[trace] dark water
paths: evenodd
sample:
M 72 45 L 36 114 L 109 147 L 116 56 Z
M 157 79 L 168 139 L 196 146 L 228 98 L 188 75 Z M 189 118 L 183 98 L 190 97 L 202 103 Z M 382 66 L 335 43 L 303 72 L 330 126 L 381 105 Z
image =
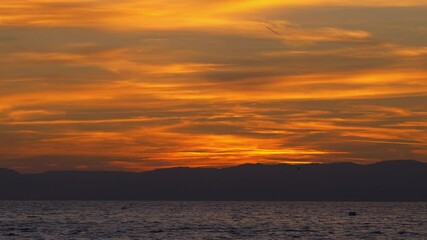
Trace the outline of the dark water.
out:
M 427 239 L 427 203 L 338 203 L 316 202 L 0 202 L 0 239 L 194 239 L 356 239 Z M 357 216 L 351 217 L 347 214 L 351 211 L 357 212 Z

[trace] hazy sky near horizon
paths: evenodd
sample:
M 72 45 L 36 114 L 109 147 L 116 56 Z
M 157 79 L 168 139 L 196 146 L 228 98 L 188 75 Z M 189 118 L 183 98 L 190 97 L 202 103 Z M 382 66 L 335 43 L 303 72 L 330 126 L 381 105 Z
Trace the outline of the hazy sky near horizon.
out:
M 0 166 L 30 172 L 63 169 L 141 170 L 180 166 L 225 166 L 246 163 L 297 163 L 350 161 L 364 163 L 393 159 L 427 160 L 427 0 L 303 0 L 299 1 L 277 0 L 218 0 L 214 1 L 192 0 L 1 0 L 0 9 Z

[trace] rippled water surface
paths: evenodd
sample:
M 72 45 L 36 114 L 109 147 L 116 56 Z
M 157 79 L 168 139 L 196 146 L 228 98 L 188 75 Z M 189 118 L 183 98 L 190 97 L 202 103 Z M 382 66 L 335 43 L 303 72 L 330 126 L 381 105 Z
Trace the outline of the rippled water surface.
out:
M 7 239 L 291 239 L 295 238 L 306 239 L 427 239 L 427 203 L 344 203 L 310 202 L 0 202 L 0 239 Z M 357 216 L 349 217 L 349 211 L 357 211 Z

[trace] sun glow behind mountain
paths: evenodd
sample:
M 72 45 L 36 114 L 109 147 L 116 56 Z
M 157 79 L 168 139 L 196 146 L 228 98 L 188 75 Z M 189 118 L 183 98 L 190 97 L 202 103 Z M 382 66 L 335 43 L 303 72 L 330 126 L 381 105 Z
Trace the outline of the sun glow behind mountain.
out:
M 427 135 L 427 1 L 363 1 L 341 0 L 285 1 L 239 1 L 91 0 L 2 0 L 0 7 L 0 166 L 31 172 L 52 169 L 116 169 L 139 170 L 178 166 L 226 166 L 244 163 L 303 163 L 341 161 L 370 162 L 386 159 L 426 159 Z

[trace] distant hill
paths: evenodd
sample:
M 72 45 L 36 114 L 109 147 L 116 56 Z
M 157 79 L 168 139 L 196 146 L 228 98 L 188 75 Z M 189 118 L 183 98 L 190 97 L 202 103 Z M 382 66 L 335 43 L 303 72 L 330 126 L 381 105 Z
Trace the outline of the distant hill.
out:
M 40 174 L 20 174 L 12 170 L 0 169 L 0 200 L 227 200 L 254 200 L 321 201 L 427 201 L 427 163 L 412 161 L 387 161 L 368 165 L 362 165 L 351 163 L 318 164 L 304 165 L 289 165 L 285 164 L 275 165 L 247 164 L 223 169 L 203 168 L 180 168 L 162 169 L 141 173 L 119 172 L 98 172 L 68 171 L 48 172 Z

